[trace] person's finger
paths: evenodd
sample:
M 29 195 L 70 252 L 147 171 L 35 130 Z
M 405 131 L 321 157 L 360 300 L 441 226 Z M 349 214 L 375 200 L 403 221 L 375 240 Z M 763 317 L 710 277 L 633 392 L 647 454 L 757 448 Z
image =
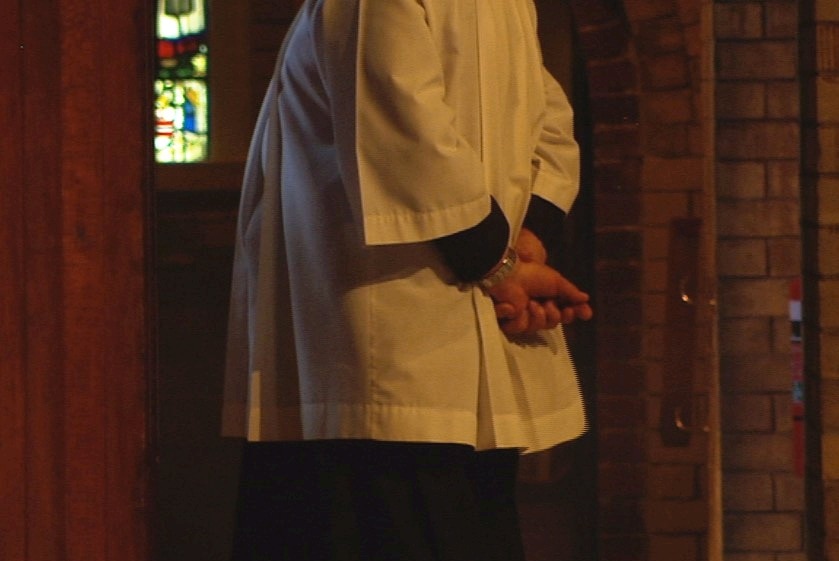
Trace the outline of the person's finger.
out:
M 562 322 L 562 312 L 553 300 L 547 300 L 542 303 L 546 314 L 546 329 L 552 329 Z
M 506 335 L 515 335 L 524 333 L 528 329 L 529 321 L 529 312 L 526 310 L 513 318 L 507 319 L 499 323 L 502 330 Z
M 531 297 L 555 298 L 562 304 L 578 304 L 588 302 L 589 296 L 570 281 L 553 269 L 533 263 L 523 263 L 520 276 L 522 285 Z
M 495 314 L 498 319 L 508 319 L 512 318 L 516 316 L 516 311 L 514 306 L 509 303 L 502 302 L 495 304 Z
M 534 300 L 531 300 L 528 305 L 529 321 L 526 331 L 529 333 L 534 333 L 547 327 L 547 316 L 546 311 L 542 304 Z
M 575 312 L 576 319 L 584 320 L 585 321 L 590 320 L 593 316 L 593 310 L 588 303 L 583 303 L 572 306 Z
M 573 306 L 566 306 L 561 308 L 562 314 L 562 318 L 561 322 L 564 324 L 569 324 L 574 322 L 577 317 L 575 309 Z

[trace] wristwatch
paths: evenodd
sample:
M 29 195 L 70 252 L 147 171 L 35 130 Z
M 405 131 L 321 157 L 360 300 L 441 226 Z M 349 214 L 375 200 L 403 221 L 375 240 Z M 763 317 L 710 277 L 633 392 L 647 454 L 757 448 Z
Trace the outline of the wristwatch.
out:
M 518 256 L 516 252 L 512 247 L 508 247 L 503 258 L 490 272 L 478 281 L 478 285 L 484 290 L 489 290 L 502 282 L 511 274 L 518 260 Z

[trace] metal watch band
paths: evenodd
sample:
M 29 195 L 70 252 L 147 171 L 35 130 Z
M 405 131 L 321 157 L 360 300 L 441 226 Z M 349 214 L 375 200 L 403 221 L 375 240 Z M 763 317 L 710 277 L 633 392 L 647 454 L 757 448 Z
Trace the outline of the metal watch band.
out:
M 488 290 L 499 284 L 511 274 L 518 260 L 518 256 L 514 248 L 508 247 L 503 258 L 497 266 L 484 277 L 478 281 L 478 285 L 484 290 Z

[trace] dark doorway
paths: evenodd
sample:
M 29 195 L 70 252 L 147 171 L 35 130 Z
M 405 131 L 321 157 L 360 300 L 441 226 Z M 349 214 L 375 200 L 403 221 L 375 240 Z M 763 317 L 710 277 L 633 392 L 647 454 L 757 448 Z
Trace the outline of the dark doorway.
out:
M 594 561 L 597 557 L 597 476 L 595 390 L 595 332 L 593 322 L 575 324 L 565 329 L 584 395 L 589 425 L 588 433 L 577 440 L 524 460 L 519 490 L 522 527 L 528 551 L 528 561 Z M 567 219 L 562 251 L 558 257 L 558 269 L 590 293 L 594 288 L 594 237 L 595 229 L 592 148 L 592 126 L 589 120 L 587 82 L 584 64 L 575 45 L 574 25 L 569 4 L 552 0 L 537 0 L 540 36 L 546 66 L 562 84 L 572 101 L 576 113 L 575 131 L 581 150 L 581 190 L 575 205 Z

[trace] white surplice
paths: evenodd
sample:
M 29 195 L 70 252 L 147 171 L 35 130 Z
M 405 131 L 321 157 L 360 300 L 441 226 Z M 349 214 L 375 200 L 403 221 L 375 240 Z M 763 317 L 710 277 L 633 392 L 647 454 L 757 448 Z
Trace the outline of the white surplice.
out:
M 533 452 L 579 436 L 586 429 L 581 396 L 561 328 L 511 341 L 499 330 L 490 298 L 479 289 L 460 287 L 430 240 L 474 226 L 488 214 L 491 194 L 510 221 L 513 243 L 533 193 L 568 212 L 579 188 L 578 148 L 572 137 L 572 112 L 563 91 L 543 68 L 536 33 L 536 14 L 531 0 L 308 0 L 291 29 L 257 123 L 246 172 L 237 234 L 230 316 L 223 433 L 256 441 L 337 438 L 364 438 L 411 442 L 459 442 L 479 448 L 516 447 Z

